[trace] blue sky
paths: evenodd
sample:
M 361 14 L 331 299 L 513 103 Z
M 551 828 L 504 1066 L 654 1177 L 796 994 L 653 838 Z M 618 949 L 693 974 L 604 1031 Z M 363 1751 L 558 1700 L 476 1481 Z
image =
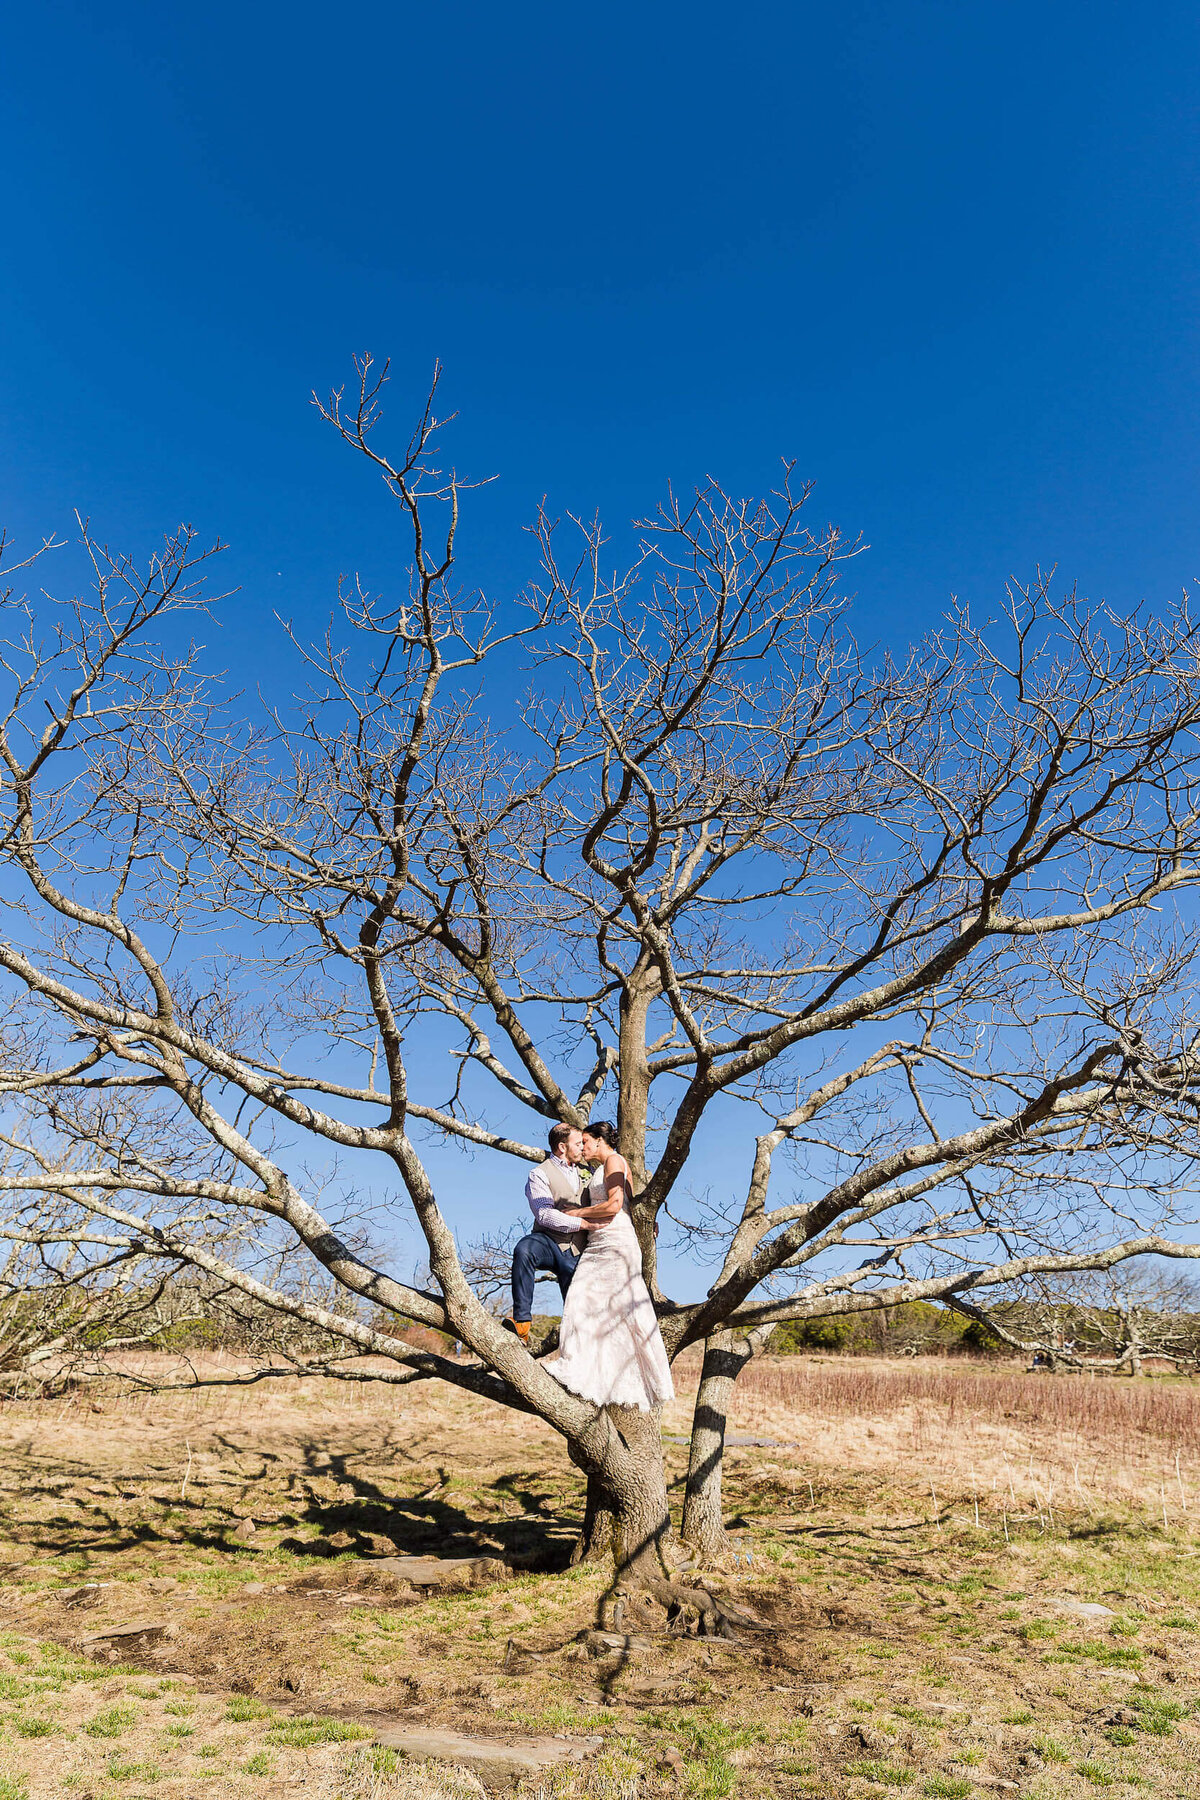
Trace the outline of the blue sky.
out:
M 864 636 L 908 637 L 957 593 L 983 605 L 1040 564 L 1119 604 L 1173 594 L 1200 571 L 1197 315 L 1197 9 L 1183 4 L 864 4 L 428 7 L 74 5 L 50 1 L 14 10 L 6 25 L 4 279 L 0 287 L 3 517 L 20 542 L 68 527 L 75 506 L 111 541 L 139 552 L 181 518 L 229 541 L 219 656 L 236 666 L 260 647 L 275 612 L 318 623 L 345 569 L 377 577 L 394 556 L 393 520 L 376 488 L 312 413 L 307 394 L 344 378 L 358 349 L 393 358 L 396 427 L 441 356 L 459 469 L 502 477 L 472 502 L 462 542 L 470 574 L 503 593 L 528 569 L 523 526 L 543 492 L 556 510 L 599 510 L 616 525 L 709 472 L 738 490 L 762 487 L 782 454 L 817 481 L 815 509 L 872 546 L 852 569 Z

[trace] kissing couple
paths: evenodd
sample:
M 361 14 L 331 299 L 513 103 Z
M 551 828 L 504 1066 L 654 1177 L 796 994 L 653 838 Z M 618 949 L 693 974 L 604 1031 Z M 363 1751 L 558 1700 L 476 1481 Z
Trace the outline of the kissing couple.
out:
M 566 1388 L 593 1404 L 635 1407 L 645 1412 L 675 1396 L 671 1375 L 652 1300 L 641 1274 L 641 1250 L 628 1212 L 633 1194 L 628 1164 L 616 1147 L 615 1127 L 599 1120 L 583 1131 L 558 1123 L 549 1132 L 549 1155 L 531 1171 L 524 1193 L 535 1220 L 532 1230 L 515 1245 L 512 1268 L 513 1313 L 503 1324 L 528 1345 L 534 1286 L 538 1270 L 556 1276 L 563 1299 L 559 1357 L 545 1366 Z

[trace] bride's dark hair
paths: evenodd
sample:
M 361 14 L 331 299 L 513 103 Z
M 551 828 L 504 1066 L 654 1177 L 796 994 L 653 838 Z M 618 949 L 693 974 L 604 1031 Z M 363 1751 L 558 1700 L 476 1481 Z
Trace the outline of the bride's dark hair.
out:
M 588 1135 L 614 1150 L 618 1150 L 617 1133 L 616 1126 L 611 1122 L 602 1120 L 589 1123 L 585 1129 Z

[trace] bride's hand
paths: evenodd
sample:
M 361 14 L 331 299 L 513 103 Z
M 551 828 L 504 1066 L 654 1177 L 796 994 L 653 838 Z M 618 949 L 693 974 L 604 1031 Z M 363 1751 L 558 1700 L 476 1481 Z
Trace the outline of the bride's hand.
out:
M 621 1209 L 622 1202 L 619 1196 L 611 1196 L 602 1201 L 597 1202 L 588 1206 L 579 1213 L 580 1222 L 587 1228 L 606 1224 L 612 1220 Z

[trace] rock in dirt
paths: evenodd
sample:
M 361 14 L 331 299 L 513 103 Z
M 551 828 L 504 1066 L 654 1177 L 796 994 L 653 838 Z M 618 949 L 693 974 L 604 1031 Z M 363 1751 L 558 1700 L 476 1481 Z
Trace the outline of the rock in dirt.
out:
M 1098 1603 L 1081 1601 L 1071 1596 L 1052 1596 L 1049 1603 L 1059 1610 L 1082 1619 L 1103 1619 L 1115 1617 L 1114 1611 Z
M 445 1558 L 406 1556 L 392 1556 L 358 1560 L 353 1564 L 341 1565 L 357 1579 L 378 1574 L 386 1575 L 418 1588 L 433 1588 L 468 1585 L 474 1586 L 505 1577 L 511 1572 L 501 1557 L 485 1555 L 465 1558 Z
M 247 1541 L 255 1535 L 257 1529 L 253 1518 L 246 1517 L 242 1519 L 232 1533 L 234 1538 L 243 1542 Z
M 871 1755 L 876 1756 L 885 1755 L 894 1748 L 894 1741 L 892 1737 L 872 1726 L 859 1722 L 851 1729 L 850 1736 L 852 1742 Z
M 171 1577 L 158 1577 L 149 1579 L 145 1584 L 150 1592 L 156 1594 L 164 1594 L 175 1591 L 180 1585 L 178 1579 Z
M 60 1591 L 58 1597 L 61 1603 L 68 1608 L 80 1610 L 98 1605 L 102 1597 L 102 1588 L 113 1584 L 88 1583 L 81 1586 Z
M 583 1635 L 582 1642 L 589 1657 L 599 1659 L 618 1654 L 627 1654 L 651 1648 L 646 1640 L 616 1632 L 608 1632 L 597 1630 L 589 1630 Z
M 523 1777 L 536 1776 L 560 1765 L 581 1763 L 601 1747 L 602 1737 L 572 1738 L 551 1736 L 503 1740 L 462 1734 L 448 1730 L 382 1726 L 374 1730 L 375 1742 L 413 1760 L 438 1760 L 460 1765 L 474 1772 L 488 1788 L 508 1788 Z
M 176 1635 L 178 1628 L 172 1620 L 113 1623 L 102 1630 L 87 1634 L 80 1640 L 85 1650 L 110 1644 L 123 1650 L 142 1647 Z

